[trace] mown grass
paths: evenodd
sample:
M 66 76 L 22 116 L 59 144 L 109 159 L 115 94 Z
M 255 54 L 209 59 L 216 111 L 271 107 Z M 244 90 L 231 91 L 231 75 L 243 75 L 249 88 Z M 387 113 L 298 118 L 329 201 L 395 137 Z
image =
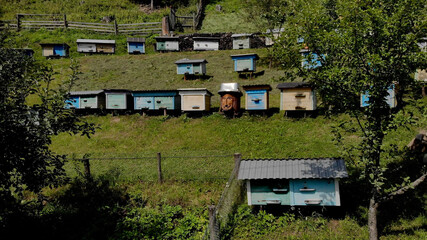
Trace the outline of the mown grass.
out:
M 16 19 L 16 14 L 20 13 L 33 14 L 67 14 L 67 21 L 74 21 L 100 22 L 104 16 L 114 16 L 118 23 L 155 22 L 161 21 L 161 18 L 169 13 L 169 8 L 163 8 L 152 11 L 146 11 L 148 10 L 134 1 L 126 0 L 105 1 L 95 0 L 69 0 L 65 1 L 55 0 L 40 1 L 26 0 L 8 1 L 10 0 L 0 0 L 1 11 L 4 12 L 0 19 L 9 20 Z

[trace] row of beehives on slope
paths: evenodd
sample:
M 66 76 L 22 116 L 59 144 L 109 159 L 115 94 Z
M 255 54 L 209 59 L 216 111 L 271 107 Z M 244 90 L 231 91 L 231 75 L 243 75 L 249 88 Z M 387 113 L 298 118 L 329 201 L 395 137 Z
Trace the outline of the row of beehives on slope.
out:
M 115 53 L 116 45 L 115 40 L 87 39 L 77 39 L 77 52 L 84 53 L 104 53 L 111 54 Z M 65 43 L 41 43 L 42 51 L 42 55 L 49 58 L 58 57 L 67 57 L 69 54 L 69 50 L 70 46 Z M 213 50 L 220 50 L 220 37 L 192 37 L 193 46 L 192 50 L 198 51 Z M 155 38 L 156 42 L 155 49 L 158 51 L 180 51 L 180 38 L 176 36 L 161 36 Z M 251 48 L 251 39 L 254 34 L 234 34 L 230 36 L 233 40 L 233 49 L 246 49 Z M 129 54 L 145 54 L 145 38 L 127 38 L 127 49 Z
M 119 89 L 108 89 L 93 91 L 86 91 L 70 92 L 70 96 L 66 103 L 66 108 L 94 110 L 115 110 L 146 111 L 163 110 L 166 114 L 166 111 L 201 112 L 209 112 L 213 94 L 206 88 L 182 88 L 175 90 L 138 90 L 134 91 Z M 308 83 L 300 82 L 278 83 L 277 88 L 281 90 L 280 99 L 280 110 L 285 110 L 286 112 L 297 111 L 312 111 L 316 110 L 316 95 L 314 90 Z M 248 111 L 265 111 L 269 109 L 269 93 L 272 89 L 270 85 L 244 85 L 243 88 L 245 92 L 245 109 Z M 220 112 L 229 113 L 237 114 L 241 111 L 240 106 L 240 98 L 243 95 L 237 83 L 222 83 L 218 93 L 221 97 L 220 104 Z

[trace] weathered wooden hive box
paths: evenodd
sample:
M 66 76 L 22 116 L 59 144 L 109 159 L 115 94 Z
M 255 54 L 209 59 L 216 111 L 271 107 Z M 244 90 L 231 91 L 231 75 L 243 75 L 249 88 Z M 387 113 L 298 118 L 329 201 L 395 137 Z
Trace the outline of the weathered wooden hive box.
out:
M 267 29 L 266 34 L 267 35 L 268 35 L 265 39 L 265 45 L 267 46 L 271 46 L 273 45 L 275 40 L 280 37 L 281 33 L 284 32 L 284 28 L 279 28 L 281 29 L 276 28 L 278 29 Z
M 235 55 L 231 55 L 231 57 L 234 63 L 234 71 L 239 72 L 255 72 L 256 70 L 256 60 L 260 59 L 258 58 L 260 57 L 256 54 L 252 53 L 248 54 L 243 54 Z
M 120 89 L 104 89 L 105 94 L 106 98 L 106 109 L 109 110 L 129 110 L 133 109 L 133 101 L 130 90 Z
M 144 54 L 145 52 L 145 38 L 127 38 L 127 42 L 128 52 L 130 54 Z
M 262 110 L 268 110 L 269 108 L 269 93 L 272 89 L 270 85 L 244 85 L 243 88 L 245 91 L 245 106 L 246 110 L 250 111 L 255 110 L 255 111 Z
M 237 83 L 222 83 L 220 89 L 218 93 L 221 97 L 220 103 L 221 103 L 220 107 L 220 111 L 223 112 L 228 112 L 237 114 L 240 110 L 240 101 L 242 94 L 239 88 L 239 84 Z
M 156 50 L 159 51 L 179 51 L 179 37 L 165 36 L 161 36 L 159 37 L 155 37 L 156 41 Z
M 96 90 L 94 91 L 80 91 L 70 92 L 70 99 L 66 101 L 67 105 L 66 104 L 66 108 L 85 109 L 104 109 L 105 107 L 105 95 L 103 90 Z
M 394 84 L 390 86 L 387 91 L 388 93 L 386 100 L 387 104 L 392 108 L 396 107 L 397 103 L 395 91 L 395 86 Z M 361 101 L 360 103 L 361 107 L 365 107 L 369 106 L 369 100 L 370 96 L 369 91 L 367 91 L 361 94 Z
M 220 38 L 218 37 L 194 37 L 193 39 L 194 43 L 193 44 L 193 50 L 197 51 L 214 50 L 219 50 L 219 44 Z
M 89 39 L 77 39 L 77 52 L 86 53 L 106 53 L 110 54 L 115 53 L 115 40 L 109 40 Z
M 70 56 L 69 55 L 69 45 L 68 45 L 64 43 L 41 43 L 42 51 L 42 56 L 46 57 L 47 58 L 66 57 Z
M 251 48 L 250 42 L 251 36 L 252 38 L 253 34 L 249 34 L 243 33 L 245 34 L 232 34 L 231 37 L 233 41 L 233 49 L 247 49 Z
M 245 160 L 241 162 L 238 174 L 238 179 L 246 182 L 248 205 L 268 205 L 273 204 L 277 205 L 298 206 L 341 206 L 339 186 L 339 179 L 349 177 L 343 159 L 323 158 L 325 159 L 278 159 L 256 160 Z
M 163 109 L 170 110 L 180 110 L 180 103 L 181 105 L 180 96 L 177 90 L 141 90 L 137 91 L 132 91 L 132 95 L 134 100 L 134 110 L 159 110 Z
M 291 111 L 311 111 L 316 110 L 316 96 L 314 91 L 312 87 L 308 83 L 302 82 L 289 82 L 287 83 L 282 83 L 278 84 L 277 88 L 281 90 L 280 106 L 280 110 Z
M 181 97 L 181 110 L 184 111 L 190 111 L 188 112 L 195 111 L 209 111 L 210 109 L 211 101 L 211 97 L 213 94 L 205 88 L 180 88 L 182 89 L 178 89 L 179 94 Z
M 191 75 L 198 74 L 206 74 L 206 65 L 208 62 L 204 59 L 194 59 L 192 60 L 184 58 L 175 62 L 177 66 L 177 74 L 193 74 Z

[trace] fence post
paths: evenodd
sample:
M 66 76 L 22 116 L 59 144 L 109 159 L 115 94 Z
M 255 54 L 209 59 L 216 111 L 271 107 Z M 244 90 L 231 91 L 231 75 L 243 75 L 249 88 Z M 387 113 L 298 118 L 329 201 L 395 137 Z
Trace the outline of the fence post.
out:
M 209 208 L 209 230 L 210 240 L 217 240 L 218 238 L 218 234 L 217 229 L 215 225 L 216 225 L 216 218 L 215 209 L 215 205 L 210 205 Z
M 118 29 L 117 22 L 118 21 L 114 20 L 114 31 L 116 36 L 118 33 Z
M 21 15 L 19 14 L 16 15 L 17 23 L 17 31 L 19 31 L 21 26 L 21 20 L 20 22 Z
M 162 18 L 162 33 L 163 37 L 165 35 L 169 35 L 169 23 L 168 16 L 166 16 Z
M 158 171 L 158 182 L 161 183 L 163 182 L 163 179 L 161 167 L 161 154 L 159 151 L 157 154 Z
M 67 21 L 66 14 L 63 14 L 64 27 L 65 29 L 69 26 L 67 26 Z
M 242 158 L 241 154 L 239 153 L 235 153 L 234 155 L 235 167 L 234 167 L 236 172 L 236 176 L 237 176 L 239 171 L 240 165 Z
M 85 158 L 82 160 L 84 164 L 85 173 L 85 177 L 88 179 L 90 179 L 91 175 L 90 168 L 90 163 L 88 158 Z
M 193 14 L 193 30 L 195 30 L 196 22 L 196 16 L 194 12 Z

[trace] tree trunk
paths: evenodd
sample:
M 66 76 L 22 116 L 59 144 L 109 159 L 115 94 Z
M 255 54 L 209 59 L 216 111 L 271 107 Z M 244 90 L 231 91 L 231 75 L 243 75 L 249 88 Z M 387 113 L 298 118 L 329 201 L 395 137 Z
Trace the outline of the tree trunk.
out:
M 370 240 L 378 240 L 377 218 L 378 203 L 376 202 L 375 197 L 376 196 L 372 196 L 370 200 L 368 216 L 369 237 Z
M 154 0 L 151 0 L 151 10 L 154 10 Z

